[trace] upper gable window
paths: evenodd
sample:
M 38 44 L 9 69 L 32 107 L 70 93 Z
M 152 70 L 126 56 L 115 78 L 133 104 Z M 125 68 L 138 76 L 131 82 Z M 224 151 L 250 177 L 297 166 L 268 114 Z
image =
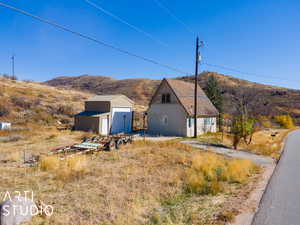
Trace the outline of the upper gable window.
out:
M 171 101 L 169 92 L 167 95 L 166 93 L 166 103 L 170 103 Z
M 161 103 L 164 103 L 162 104 L 166 103 L 166 98 L 165 94 L 162 94 L 162 99 Z
M 162 104 L 163 104 L 172 102 L 171 101 L 170 94 L 168 93 L 166 94 L 162 94 L 162 102 L 161 100 Z

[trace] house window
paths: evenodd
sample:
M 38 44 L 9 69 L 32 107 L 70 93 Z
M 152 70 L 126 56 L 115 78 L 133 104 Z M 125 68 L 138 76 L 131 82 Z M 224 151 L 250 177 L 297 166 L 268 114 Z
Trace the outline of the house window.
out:
M 172 102 L 171 101 L 170 94 L 168 93 L 166 94 L 162 94 L 162 102 L 161 100 L 162 104 L 163 104 Z
M 166 103 L 166 95 L 164 94 L 162 94 L 162 102 L 163 104 Z
M 164 115 L 162 118 L 162 124 L 164 125 L 168 125 L 168 119 L 167 115 Z
M 207 125 L 211 125 L 211 121 L 212 123 L 211 118 L 204 118 L 204 125 L 209 126 Z
M 190 128 L 192 125 L 192 120 L 191 116 L 188 120 L 188 127 Z
M 170 103 L 171 101 L 169 92 L 167 95 L 166 93 L 166 103 Z

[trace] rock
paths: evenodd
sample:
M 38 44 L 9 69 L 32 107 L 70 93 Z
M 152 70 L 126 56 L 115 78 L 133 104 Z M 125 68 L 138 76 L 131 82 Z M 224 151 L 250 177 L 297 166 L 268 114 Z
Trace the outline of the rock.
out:
M 10 200 L 0 203 L 0 225 L 19 225 L 22 223 L 27 222 L 31 220 L 33 215 L 37 213 L 38 209 L 35 203 L 30 199 L 22 197 L 15 197 Z

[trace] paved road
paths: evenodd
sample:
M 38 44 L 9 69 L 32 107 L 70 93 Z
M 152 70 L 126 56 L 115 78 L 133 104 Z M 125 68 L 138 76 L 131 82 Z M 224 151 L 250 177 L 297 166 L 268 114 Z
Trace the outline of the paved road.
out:
M 273 175 L 268 186 L 265 194 L 263 197 L 257 214 L 252 225 L 300 225 L 300 130 L 291 133 L 286 142 L 285 150 Z
M 212 146 L 204 144 L 198 141 L 188 140 L 184 140 L 186 141 L 182 141 L 181 143 L 190 145 L 197 148 L 205 149 L 209 149 L 214 152 L 217 153 L 225 155 L 230 157 L 237 158 L 248 159 L 258 164 L 265 166 L 265 165 L 269 165 L 274 163 L 274 161 L 271 157 L 267 157 L 259 155 L 252 154 L 244 151 L 240 151 L 228 148 L 222 147 Z

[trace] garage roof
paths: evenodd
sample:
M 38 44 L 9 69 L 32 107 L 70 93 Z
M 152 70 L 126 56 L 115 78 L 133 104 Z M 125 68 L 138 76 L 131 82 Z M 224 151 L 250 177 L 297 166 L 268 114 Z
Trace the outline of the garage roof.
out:
M 126 96 L 124 95 L 97 95 L 95 96 L 94 96 L 88 99 L 87 101 L 112 101 L 118 99 L 126 100 L 127 101 L 131 103 L 132 104 L 134 104 L 134 101 L 133 101 Z
M 110 114 L 106 112 L 105 113 L 101 113 L 93 111 L 84 111 L 82 112 L 81 112 L 75 115 L 76 116 L 87 116 L 94 117 L 98 117 L 105 114 Z

